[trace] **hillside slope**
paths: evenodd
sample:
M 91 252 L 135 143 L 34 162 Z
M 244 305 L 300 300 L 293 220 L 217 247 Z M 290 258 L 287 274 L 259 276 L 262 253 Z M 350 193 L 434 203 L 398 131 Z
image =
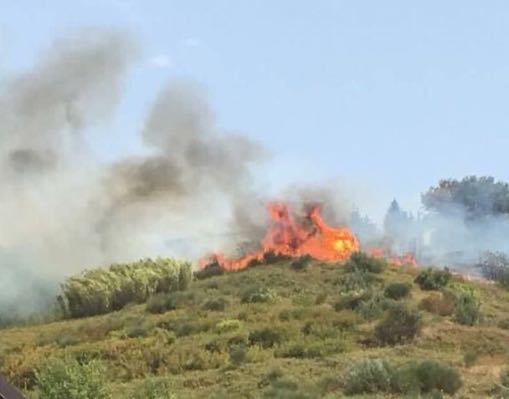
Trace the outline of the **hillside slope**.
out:
M 484 398 L 492 396 L 502 370 L 508 364 L 509 332 L 509 292 L 487 282 L 467 282 L 456 276 L 449 284 L 452 290 L 474 289 L 481 303 L 481 320 L 473 326 L 459 324 L 445 294 L 423 290 L 414 282 L 418 268 L 389 266 L 380 274 L 365 273 L 359 283 L 359 272 L 346 272 L 344 264 L 326 264 L 312 261 L 302 265 L 284 261 L 269 265 L 262 265 L 239 272 L 213 276 L 193 281 L 188 289 L 149 301 L 150 312 L 145 304 L 131 305 L 117 312 L 99 316 L 0 330 L 0 371 L 33 398 L 38 398 L 36 370 L 52 359 L 70 357 L 86 362 L 96 358 L 106 365 L 108 386 L 114 398 L 128 398 L 148 382 L 168 381 L 175 398 L 337 398 L 345 396 L 348 371 L 356 361 L 368 358 L 382 359 L 396 368 L 425 359 L 435 360 L 457 369 L 463 382 L 455 397 Z M 395 345 L 385 345 L 376 339 L 375 328 L 395 301 L 384 296 L 384 289 L 394 281 L 412 284 L 409 295 L 397 301 L 422 310 L 422 329 L 414 339 Z M 388 389 L 366 397 L 399 397 L 398 392 Z

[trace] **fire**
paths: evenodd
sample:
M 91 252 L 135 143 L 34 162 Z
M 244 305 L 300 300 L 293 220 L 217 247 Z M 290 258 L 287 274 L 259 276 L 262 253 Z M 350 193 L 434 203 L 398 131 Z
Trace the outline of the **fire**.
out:
M 345 227 L 334 228 L 326 224 L 321 216 L 319 206 L 313 206 L 307 214 L 307 223 L 302 223 L 295 220 L 287 204 L 281 203 L 276 203 L 268 206 L 270 221 L 269 227 L 265 236 L 261 243 L 261 249 L 243 256 L 237 259 L 230 259 L 221 254 L 214 254 L 201 261 L 202 268 L 215 261 L 223 268 L 230 271 L 245 269 L 251 262 L 263 259 L 264 254 L 271 252 L 275 254 L 293 257 L 308 255 L 318 260 L 325 261 L 342 261 L 348 259 L 352 253 L 359 250 L 359 243 L 352 231 Z
M 385 250 L 378 247 L 370 249 L 369 253 L 374 257 L 383 258 L 387 258 L 389 262 L 397 266 L 409 265 L 414 266 L 418 265 L 414 255 L 412 252 L 407 252 L 400 255 L 396 255 L 388 256 Z

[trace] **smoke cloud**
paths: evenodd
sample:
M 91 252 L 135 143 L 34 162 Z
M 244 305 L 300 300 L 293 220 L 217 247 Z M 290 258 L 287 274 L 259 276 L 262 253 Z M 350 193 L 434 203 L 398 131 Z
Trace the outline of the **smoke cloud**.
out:
M 123 82 L 138 53 L 136 42 L 126 32 L 89 30 L 78 32 L 55 42 L 32 69 L 12 77 L 0 84 L 0 154 L 2 185 L 0 189 L 0 308 L 0 315 L 12 310 L 29 311 L 44 298 L 52 298 L 59 280 L 86 267 L 145 256 L 196 256 L 200 252 L 228 241 L 226 236 L 211 234 L 221 222 L 238 217 L 241 202 L 255 197 L 251 190 L 251 166 L 265 158 L 266 153 L 262 146 L 239 134 L 219 128 L 202 88 L 190 82 L 172 81 L 161 90 L 149 110 L 140 136 L 145 147 L 144 155 L 127 156 L 109 164 L 98 164 L 85 146 L 90 128 L 112 117 L 121 98 Z

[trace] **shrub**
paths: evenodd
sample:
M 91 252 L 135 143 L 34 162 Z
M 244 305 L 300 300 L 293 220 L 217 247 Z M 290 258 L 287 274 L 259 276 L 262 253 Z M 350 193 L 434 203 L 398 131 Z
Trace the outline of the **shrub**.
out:
M 379 284 L 383 281 L 380 277 L 373 275 L 375 274 L 357 270 L 359 271 L 350 272 L 342 275 L 337 279 L 335 283 L 339 286 L 342 292 L 357 292 L 366 290 L 371 288 L 377 284 Z
M 500 374 L 500 382 L 503 387 L 509 388 L 509 367 L 507 367 L 503 369 Z
M 365 290 L 358 292 L 352 292 L 342 295 L 339 300 L 335 303 L 334 307 L 336 311 L 339 311 L 347 309 L 351 310 L 355 310 L 364 302 L 370 299 L 373 295 L 372 291 Z
M 481 269 L 481 273 L 486 279 L 494 281 L 500 284 L 505 287 L 509 287 L 509 256 L 505 254 L 498 252 L 489 252 L 489 251 L 482 254 L 477 265 L 476 266 Z
M 373 273 L 382 273 L 386 266 L 385 260 L 381 258 L 374 257 L 362 252 L 356 252 L 351 255 L 349 260 L 345 263 L 345 269 L 350 272 L 355 272 L 357 271 Z
M 422 325 L 421 316 L 417 310 L 408 308 L 408 307 L 402 304 L 396 304 L 388 310 L 388 312 L 383 320 L 378 323 L 375 328 L 375 336 L 379 343 L 386 345 L 394 345 L 411 341 L 420 331 Z
M 480 302 L 473 290 L 463 290 L 463 292 L 460 292 L 457 296 L 455 311 L 454 316 L 455 320 L 460 324 L 471 326 L 475 325 L 479 321 L 480 315 Z
M 170 259 L 159 259 L 154 260 L 148 259 L 128 264 L 115 264 L 106 269 L 98 269 L 85 271 L 78 275 L 68 278 L 61 286 L 62 292 L 59 302 L 64 308 L 65 313 L 71 317 L 82 317 L 106 313 L 121 309 L 130 302 L 142 303 L 155 294 L 162 292 L 169 292 L 186 289 L 192 278 L 190 262 L 180 262 Z
M 203 304 L 203 308 L 204 310 L 215 311 L 224 311 L 228 305 L 228 301 L 221 297 L 217 297 L 219 298 L 212 298 L 208 300 Z
M 131 397 L 133 399 L 176 399 L 176 396 L 172 393 L 170 383 L 165 380 L 151 378 L 145 381 L 141 384 L 136 387 Z
M 394 384 L 397 390 L 404 393 L 408 393 L 417 391 L 420 393 L 428 393 L 436 391 L 441 391 L 451 395 L 455 393 L 462 385 L 461 377 L 457 371 L 453 368 L 431 360 L 425 360 L 416 364 L 412 364 L 397 371 L 394 380 Z
M 200 270 L 195 272 L 194 275 L 196 279 L 200 280 L 208 278 L 215 276 L 222 275 L 225 273 L 225 270 L 221 267 L 217 261 L 213 261 L 213 262 L 207 265 Z
M 444 270 L 440 270 L 432 268 L 427 268 L 419 273 L 415 279 L 414 282 L 419 285 L 422 290 L 437 290 L 441 288 L 446 286 L 449 282 L 452 276 L 448 268 L 444 268 Z
M 217 323 L 216 326 L 216 331 L 220 334 L 235 331 L 241 328 L 243 326 L 242 325 L 241 321 L 234 319 L 226 319 L 228 320 L 223 320 Z
M 37 374 L 37 382 L 39 389 L 41 398 L 48 399 L 87 399 L 91 398 L 98 399 L 103 399 L 110 398 L 110 394 L 106 386 L 105 369 L 100 363 L 94 361 L 84 364 L 80 364 L 74 360 L 58 360 L 45 364 Z
M 347 395 L 370 393 L 387 392 L 391 390 L 391 384 L 393 372 L 392 368 L 385 361 L 378 359 L 366 359 L 353 364 L 345 376 L 345 381 L 344 390 Z
M 281 343 L 285 339 L 285 334 L 282 330 L 274 328 L 263 328 L 254 331 L 250 333 L 248 339 L 250 345 L 258 345 L 264 348 L 269 348 Z
M 433 293 L 426 297 L 422 299 L 419 305 L 420 309 L 428 311 L 428 312 L 442 316 L 447 316 L 452 315 L 455 309 L 455 303 L 456 301 L 454 296 L 451 292 L 445 291 L 441 293 Z
M 311 263 L 313 259 L 310 255 L 303 255 L 294 260 L 290 263 L 290 267 L 295 270 L 302 270 L 308 267 Z
M 275 292 L 269 288 L 261 287 L 250 287 L 242 292 L 241 297 L 241 303 L 264 303 L 273 301 L 276 297 Z
M 246 349 L 243 347 L 234 347 L 230 349 L 229 353 L 229 357 L 230 363 L 237 367 L 246 361 L 247 355 Z
M 384 313 L 387 310 L 393 306 L 395 302 L 393 300 L 385 298 L 385 297 L 379 294 L 374 294 L 369 299 L 360 302 L 355 311 L 365 319 L 368 320 L 373 320 L 381 317 Z
M 385 288 L 384 293 L 385 296 L 391 299 L 398 300 L 407 297 L 409 294 L 412 286 L 408 283 L 399 282 L 395 282 L 390 284 Z
M 474 365 L 478 358 L 478 352 L 470 349 L 466 351 L 463 358 L 465 366 L 466 368 L 470 367 Z
M 190 299 L 190 296 L 181 292 L 168 293 L 170 294 L 163 293 L 157 294 L 149 298 L 146 305 L 146 310 L 150 313 L 160 314 L 164 313 L 168 311 L 174 310 L 182 306 L 186 302 Z

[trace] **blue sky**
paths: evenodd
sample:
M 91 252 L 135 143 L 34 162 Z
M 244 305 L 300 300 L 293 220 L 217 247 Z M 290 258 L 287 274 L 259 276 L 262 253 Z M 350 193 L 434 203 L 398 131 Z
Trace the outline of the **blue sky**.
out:
M 206 88 L 221 126 L 240 131 L 262 142 L 273 153 L 273 159 L 262 172 L 260 178 L 273 188 L 297 182 L 318 183 L 339 177 L 359 187 L 370 186 L 369 212 L 385 209 L 394 196 L 407 208 L 418 209 L 419 194 L 442 178 L 486 173 L 509 182 L 508 154 L 509 134 L 509 5 L 508 1 L 333 1 L 249 0 L 182 1 L 88 0 L 56 1 L 0 0 L 0 76 L 7 76 L 18 69 L 28 67 L 53 39 L 76 27 L 113 26 L 130 30 L 138 37 L 144 52 L 127 80 L 123 102 L 113 122 L 95 132 L 90 143 L 102 158 L 110 158 L 139 149 L 138 133 L 146 111 L 161 85 L 171 77 L 193 78 Z

